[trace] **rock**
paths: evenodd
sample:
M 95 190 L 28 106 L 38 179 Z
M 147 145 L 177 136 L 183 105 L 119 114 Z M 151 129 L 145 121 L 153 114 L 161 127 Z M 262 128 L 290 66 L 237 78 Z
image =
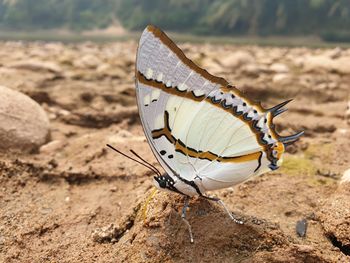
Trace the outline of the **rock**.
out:
M 334 63 L 332 59 L 327 56 L 319 55 L 315 56 L 308 56 L 303 59 L 302 60 L 303 67 L 306 73 L 307 72 L 312 72 L 316 71 L 316 72 L 324 70 L 328 71 L 332 71 L 334 67 L 333 64 Z
M 92 238 L 94 242 L 102 243 L 107 241 L 112 242 L 117 242 L 116 237 L 118 230 L 118 226 L 113 226 L 115 225 L 111 224 L 110 225 L 103 227 L 95 229 L 92 233 Z
M 318 56 L 308 56 L 304 59 L 302 59 L 302 64 L 305 71 L 306 72 L 317 72 L 321 71 L 336 72 L 342 74 L 350 74 L 350 57 L 341 57 L 337 59 L 332 59 L 328 56 L 320 55 L 316 55 Z
M 136 141 L 141 142 L 145 141 L 145 137 L 143 136 L 136 136 L 126 130 L 121 130 L 114 134 L 108 137 L 107 141 L 111 144 L 124 143 L 127 141 Z
M 249 64 L 254 62 L 254 58 L 253 57 L 249 52 L 243 51 L 238 51 L 228 55 L 220 60 L 221 65 L 226 68 L 234 69 L 239 67 L 243 65 Z
M 74 62 L 73 63 L 74 66 L 78 68 L 91 68 L 93 69 L 98 67 L 101 63 L 100 59 L 99 59 L 95 56 L 91 54 L 87 54 L 82 57 Z
M 248 64 L 243 67 L 242 72 L 243 73 L 248 76 L 253 77 L 258 77 L 261 71 L 258 65 L 254 64 Z
M 127 78 L 127 74 L 122 68 L 118 67 L 112 67 L 111 65 L 107 64 L 101 64 L 96 70 L 98 74 L 103 76 L 104 77 L 110 77 L 120 79 Z
M 62 70 L 60 66 L 52 62 L 41 61 L 37 60 L 24 60 L 26 61 L 21 61 L 13 63 L 9 65 L 8 66 L 12 68 L 29 70 L 32 71 L 40 71 L 56 73 L 57 74 L 62 72 Z
M 297 221 L 296 227 L 296 231 L 299 237 L 305 237 L 307 232 L 307 228 L 308 224 L 306 219 L 302 219 L 302 220 Z
M 281 83 L 290 78 L 288 74 L 282 73 L 277 73 L 279 74 L 275 74 L 272 79 L 273 83 Z
M 350 169 L 349 169 L 345 171 L 342 177 L 340 182 L 341 184 L 346 183 L 350 183 Z
M 331 59 L 335 59 L 340 57 L 342 53 L 342 49 L 338 47 L 335 48 L 330 50 L 325 51 L 324 54 L 326 56 L 330 57 Z
M 316 85 L 316 89 L 318 90 L 322 90 L 322 91 L 327 89 L 328 87 L 327 83 L 320 83 Z
M 44 110 L 33 100 L 24 94 L 0 85 L 0 148 L 4 150 L 16 149 L 18 150 L 31 151 L 36 149 L 46 142 L 49 136 L 49 120 Z
M 275 63 L 270 66 L 270 70 L 276 73 L 288 73 L 289 71 L 289 67 L 287 65 L 280 63 Z
M 348 180 L 350 173 L 349 169 L 343 174 L 342 182 L 336 190 L 334 194 L 327 199 L 324 204 L 319 213 L 319 218 L 327 236 L 341 247 L 350 247 L 350 224 L 349 220 L 350 216 L 350 194 L 349 196 L 350 188 L 350 183 L 346 180 Z M 344 180 L 348 182 L 344 184 Z
M 341 74 L 350 74 L 350 58 L 349 56 L 347 57 L 342 57 L 333 61 L 333 70 Z
M 40 153 L 50 153 L 56 151 L 60 149 L 64 146 L 64 143 L 62 141 L 58 140 L 54 140 L 40 147 L 40 150 L 39 148 Z
M 316 250 L 315 249 L 313 246 L 309 245 L 303 245 L 295 244 L 293 248 L 294 249 L 298 252 L 301 253 L 310 253 Z
M 92 127 L 99 128 L 106 127 L 112 124 L 120 123 L 127 118 L 135 118 L 138 114 L 138 110 L 136 106 L 132 107 L 122 107 L 122 106 L 116 110 L 112 112 L 105 112 L 97 111 L 92 109 L 88 110 L 87 109 L 75 111 L 70 114 L 66 116 L 62 116 L 63 121 L 69 124 L 77 125 L 85 127 Z

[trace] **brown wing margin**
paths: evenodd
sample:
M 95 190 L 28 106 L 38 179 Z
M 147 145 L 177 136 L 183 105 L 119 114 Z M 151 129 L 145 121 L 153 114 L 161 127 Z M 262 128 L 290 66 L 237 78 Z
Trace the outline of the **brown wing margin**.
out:
M 254 101 L 246 97 L 243 92 L 236 88 L 236 87 L 229 84 L 228 81 L 221 77 L 218 77 L 211 74 L 206 70 L 200 67 L 191 60 L 187 58 L 183 51 L 168 37 L 165 32 L 153 25 L 148 25 L 146 29 L 150 32 L 156 37 L 160 39 L 164 45 L 166 45 L 169 49 L 173 51 L 183 63 L 206 79 L 213 83 L 221 85 L 220 89 L 224 92 L 232 92 L 236 95 L 243 99 L 251 105 L 257 106 L 259 110 L 263 112 L 267 110 L 262 107 L 260 102 Z
M 153 33 L 154 35 L 155 36 L 161 40 L 163 44 L 164 44 L 178 56 L 181 61 L 193 70 L 208 80 L 212 82 L 220 85 L 224 87 L 230 86 L 229 85 L 229 83 L 223 78 L 214 76 L 204 69 L 201 68 L 197 65 L 191 60 L 187 58 L 181 49 L 160 29 L 152 25 L 148 25 L 147 28 L 148 31 Z

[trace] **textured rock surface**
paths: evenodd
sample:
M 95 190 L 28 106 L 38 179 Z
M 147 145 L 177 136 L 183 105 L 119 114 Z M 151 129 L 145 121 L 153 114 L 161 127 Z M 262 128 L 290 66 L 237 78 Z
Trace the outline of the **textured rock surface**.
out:
M 350 182 L 346 182 L 341 184 L 333 195 L 326 201 L 324 206 L 320 213 L 320 219 L 323 226 L 327 235 L 333 243 L 346 253 L 350 253 Z
M 35 149 L 47 141 L 49 134 L 49 120 L 44 110 L 33 100 L 27 96 L 19 92 L 0 85 L 0 148 L 2 150 L 21 150 L 30 151 Z

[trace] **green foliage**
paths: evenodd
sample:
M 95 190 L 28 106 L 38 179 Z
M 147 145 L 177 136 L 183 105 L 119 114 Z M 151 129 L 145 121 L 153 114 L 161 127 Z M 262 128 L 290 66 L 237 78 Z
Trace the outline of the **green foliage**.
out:
M 116 4 L 115 0 L 38 0 L 0 0 L 0 24 L 2 27 L 16 29 L 35 29 L 56 28 L 65 27 L 78 30 L 106 27 L 111 23 L 114 15 L 114 8 Z
M 27 30 L 25 29 L 59 28 L 63 27 L 78 30 L 83 30 L 108 27 L 116 18 L 129 30 L 142 30 L 147 24 L 154 24 L 166 30 L 209 35 L 284 35 L 317 35 L 330 40 L 348 40 L 350 32 L 350 0 L 214 0 L 104 0 L 0 0 L 0 27 L 5 28 Z
M 350 31 L 334 31 L 336 32 L 330 31 L 325 31 L 320 34 L 320 35 L 323 40 L 330 42 L 350 42 Z
M 194 25 L 193 22 L 199 19 L 202 14 L 206 12 L 207 7 L 211 1 L 209 0 L 172 0 L 168 1 L 156 0 L 149 1 L 145 0 L 131 0 L 125 1 L 121 0 L 117 12 L 117 16 L 123 23 L 126 27 L 132 30 L 140 30 L 149 24 L 161 24 L 163 27 L 171 30 L 186 31 Z
M 205 0 L 183 0 L 179 1 L 143 0 L 120 0 L 120 8 L 117 12 L 118 16 L 126 27 L 133 30 L 141 30 L 148 24 L 155 24 L 165 29 L 171 30 L 184 31 L 194 33 L 216 35 L 234 35 L 238 34 L 259 35 L 295 35 L 312 34 L 319 35 L 323 32 L 328 31 L 334 32 L 339 30 L 350 32 L 350 0 L 217 0 L 213 1 Z

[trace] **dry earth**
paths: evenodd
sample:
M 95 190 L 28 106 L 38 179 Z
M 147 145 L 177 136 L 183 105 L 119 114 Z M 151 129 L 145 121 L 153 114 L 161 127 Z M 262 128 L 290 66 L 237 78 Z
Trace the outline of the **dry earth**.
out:
M 192 223 L 195 243 L 190 243 L 187 230 L 180 217 L 183 198 L 173 194 L 159 193 L 150 201 L 147 211 L 144 204 L 152 189 L 152 173 L 106 148 L 107 142 L 124 151 L 132 149 L 159 167 L 146 142 L 141 128 L 135 101 L 134 76 L 135 42 L 100 44 L 87 43 L 79 44 L 1 42 L 0 47 L 0 84 L 25 93 L 40 104 L 49 116 L 51 134 L 48 143 L 33 152 L 18 151 L 14 148 L 2 150 L 0 161 L 0 262 L 350 262 L 350 212 L 349 183 L 339 184 L 343 172 L 350 167 L 350 128 L 345 116 L 350 87 L 350 50 L 335 49 L 277 48 L 248 46 L 244 47 L 181 44 L 187 55 L 212 73 L 222 76 L 268 108 L 291 97 L 295 99 L 289 106 L 289 111 L 278 118 L 276 127 L 283 135 L 305 129 L 305 136 L 293 146 L 288 148 L 283 168 L 254 179 L 236 187 L 215 192 L 245 224 L 236 226 L 219 206 L 204 200 L 192 199 L 187 219 Z M 306 237 L 300 237 L 296 231 L 297 222 L 304 219 L 307 223 Z

